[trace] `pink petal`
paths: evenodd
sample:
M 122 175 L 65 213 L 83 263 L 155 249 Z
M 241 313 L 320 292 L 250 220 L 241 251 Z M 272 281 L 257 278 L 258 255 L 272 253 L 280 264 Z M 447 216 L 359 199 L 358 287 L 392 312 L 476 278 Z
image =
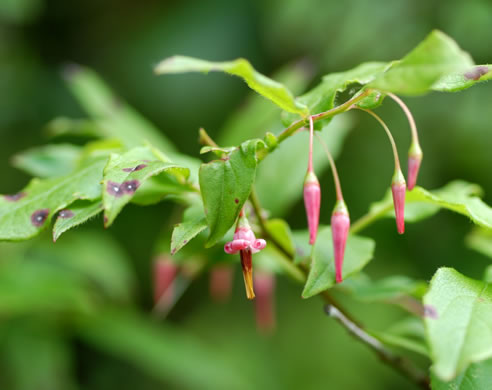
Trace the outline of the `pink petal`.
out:
M 265 248 L 266 246 L 266 241 L 263 239 L 256 239 L 251 247 L 252 253 L 256 253 Z
M 422 159 L 422 158 L 421 154 L 420 156 L 409 156 L 408 161 L 408 189 L 411 190 L 415 187 L 417 180 L 418 175 Z
M 230 297 L 232 289 L 233 275 L 234 269 L 229 265 L 217 265 L 212 268 L 210 275 L 210 284 L 209 288 L 210 294 L 213 300 L 217 302 L 223 302 L 227 301 Z
M 165 256 L 159 256 L 155 262 L 153 271 L 154 281 L 154 302 L 156 303 L 162 299 L 165 301 L 165 307 L 171 304 L 174 298 L 174 280 L 177 274 L 178 266 L 169 258 Z
M 392 192 L 395 214 L 398 234 L 403 234 L 405 229 L 404 222 L 404 209 L 405 203 L 406 183 L 394 183 L 391 188 Z
M 331 221 L 332 239 L 333 243 L 335 263 L 336 283 L 341 283 L 343 279 L 342 276 L 342 272 L 345 248 L 349 230 L 350 224 L 350 219 L 348 213 L 341 211 L 336 211 L 332 214 Z
M 320 200 L 321 194 L 319 182 L 314 175 L 314 180 L 312 176 L 307 178 L 311 180 L 306 181 L 304 185 L 304 201 L 308 223 L 309 230 L 310 234 L 310 239 L 309 243 L 312 245 L 316 240 L 317 233 L 319 221 L 320 207 Z
M 257 272 L 254 278 L 254 282 L 256 294 L 255 306 L 256 316 L 257 329 L 264 332 L 271 332 L 275 327 L 274 295 L 275 285 L 275 277 L 273 274 L 264 272 Z

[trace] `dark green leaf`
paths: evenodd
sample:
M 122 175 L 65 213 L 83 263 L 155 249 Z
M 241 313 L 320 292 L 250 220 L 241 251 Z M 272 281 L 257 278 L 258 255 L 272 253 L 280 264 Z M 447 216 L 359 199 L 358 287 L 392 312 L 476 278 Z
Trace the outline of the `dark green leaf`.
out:
M 29 238 L 39 233 L 44 227 L 48 226 L 52 216 L 60 210 L 65 208 L 77 199 L 93 200 L 101 196 L 101 183 L 103 168 L 108 158 L 103 157 L 90 160 L 86 162 L 70 175 L 45 180 L 33 179 L 28 186 L 16 195 L 0 197 L 0 240 L 19 240 Z
M 240 77 L 247 83 L 249 87 L 273 102 L 286 111 L 304 115 L 308 114 L 307 107 L 296 101 L 290 91 L 283 85 L 257 72 L 247 60 L 241 58 L 233 61 L 221 62 L 213 62 L 182 56 L 173 56 L 162 61 L 156 66 L 155 71 L 158 74 L 182 73 L 193 72 L 203 72 L 218 71 L 225 72 Z
M 244 143 L 230 154 L 228 158 L 224 160 L 216 160 L 201 166 L 199 175 L 201 192 L 208 225 L 210 228 L 210 234 L 208 239 L 207 246 L 211 246 L 218 242 L 227 232 L 233 225 L 240 211 L 250 194 L 252 185 L 255 179 L 257 160 L 256 154 L 257 148 L 264 145 L 262 141 L 258 140 L 252 140 Z
M 103 191 L 104 223 L 105 227 L 110 226 L 123 207 L 129 202 L 142 183 L 148 178 L 159 174 L 172 176 L 182 183 L 184 183 L 189 174 L 189 170 L 168 161 L 154 149 L 145 146 L 134 148 L 123 154 L 112 154 L 104 170 L 103 187 Z
M 441 380 L 435 375 L 431 375 L 431 385 L 433 390 L 483 390 L 492 388 L 492 359 L 470 365 L 468 369 L 453 380 L 449 382 L 445 382 Z
M 181 388 L 218 389 L 243 389 L 248 388 L 248 382 L 247 374 L 239 367 L 234 366 L 214 345 L 208 345 L 190 335 L 184 333 L 165 324 L 153 324 L 138 315 L 109 310 L 104 310 L 96 315 L 89 317 L 80 322 L 79 333 L 83 339 L 97 347 L 131 363 L 144 372 L 149 374 L 167 384 L 171 382 Z
M 59 212 L 53 228 L 53 240 L 54 242 L 66 231 L 86 222 L 98 214 L 103 210 L 101 198 L 94 201 L 75 201 L 70 207 Z
M 435 314 L 426 316 L 425 320 L 433 364 L 432 368 L 435 375 L 442 380 L 449 381 L 467 369 L 469 365 L 492 357 L 492 288 L 486 283 L 468 278 L 450 268 L 440 268 L 431 280 L 430 289 L 424 298 L 424 304 Z
M 207 223 L 205 217 L 200 217 L 189 220 L 187 220 L 175 226 L 172 234 L 171 243 L 171 254 L 173 255 L 181 249 L 185 245 L 194 238 L 201 232 L 207 228 Z
M 447 74 L 458 71 L 463 71 L 473 66 L 473 62 L 469 54 L 461 50 L 455 42 L 446 35 L 439 31 L 435 30 L 428 35 L 424 41 L 423 41 L 400 61 L 395 61 L 387 71 L 377 76 L 375 80 L 368 84 L 368 86 L 387 92 L 392 92 L 400 94 L 415 95 L 426 93 L 432 88 L 433 84 Z
M 31 175 L 43 178 L 61 176 L 71 173 L 76 167 L 77 160 L 80 156 L 81 147 L 69 144 L 54 144 L 33 148 L 15 155 L 12 160 L 12 164 L 17 168 Z
M 433 90 L 445 92 L 455 92 L 463 90 L 475 85 L 476 84 L 481 82 L 490 80 L 492 77 L 492 65 L 477 65 L 466 70 L 452 73 L 446 75 L 437 81 L 432 87 Z
M 303 298 L 308 298 L 332 287 L 335 285 L 335 272 L 331 231 L 330 227 L 321 227 L 318 233 L 317 239 L 312 252 L 312 264 L 304 290 L 302 294 Z M 375 245 L 372 239 L 349 235 L 347 242 L 343 266 L 343 278 L 345 279 L 358 272 L 372 259 Z

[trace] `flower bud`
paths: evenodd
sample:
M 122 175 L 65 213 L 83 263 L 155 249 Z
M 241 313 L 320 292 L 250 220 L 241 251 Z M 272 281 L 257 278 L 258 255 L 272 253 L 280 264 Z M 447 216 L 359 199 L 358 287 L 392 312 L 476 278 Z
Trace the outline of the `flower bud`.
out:
M 409 151 L 408 160 L 408 189 L 411 190 L 415 187 L 419 170 L 423 155 L 422 151 L 418 143 L 413 142 Z
M 210 294 L 213 300 L 217 302 L 223 302 L 227 301 L 230 297 L 232 288 L 233 276 L 233 269 L 231 265 L 217 265 L 213 267 L 210 273 L 210 284 L 209 288 Z
M 255 272 L 254 282 L 256 293 L 255 307 L 256 315 L 256 321 L 258 330 L 264 332 L 271 332 L 275 327 L 274 297 L 275 281 L 275 276 L 271 273 L 263 271 Z
M 346 243 L 350 226 L 350 220 L 348 210 L 343 200 L 338 200 L 337 202 L 331 218 L 331 228 L 335 262 L 336 283 L 340 283 L 343 281 L 342 274 L 343 262 Z
M 164 307 L 172 304 L 174 297 L 174 281 L 178 271 L 178 267 L 171 259 L 163 255 L 158 257 L 154 263 L 154 302 L 157 304 L 161 299 L 164 300 Z
M 405 204 L 406 184 L 405 179 L 401 171 L 402 170 L 397 170 L 394 175 L 391 188 L 392 192 L 395 214 L 396 222 L 397 226 L 397 230 L 399 234 L 403 234 L 405 229 L 404 222 L 404 208 Z
M 319 182 L 314 172 L 311 171 L 307 173 L 304 183 L 304 202 L 307 216 L 308 224 L 310 235 L 310 239 L 309 243 L 312 245 L 316 240 L 317 233 L 319 221 L 320 207 L 320 200 L 321 194 Z

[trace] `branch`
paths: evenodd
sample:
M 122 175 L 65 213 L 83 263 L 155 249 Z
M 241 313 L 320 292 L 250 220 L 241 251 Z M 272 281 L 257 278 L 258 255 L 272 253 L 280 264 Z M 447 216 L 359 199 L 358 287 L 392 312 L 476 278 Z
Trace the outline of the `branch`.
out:
M 348 318 L 337 308 L 333 305 L 325 305 L 326 314 L 335 319 L 353 336 L 361 342 L 368 346 L 373 352 L 377 354 L 382 361 L 392 367 L 404 376 L 410 379 L 423 389 L 430 389 L 429 378 L 424 372 L 415 366 L 414 366 L 412 362 L 406 358 L 395 354 L 389 350 L 378 340 L 366 332 L 358 325 L 353 322 Z

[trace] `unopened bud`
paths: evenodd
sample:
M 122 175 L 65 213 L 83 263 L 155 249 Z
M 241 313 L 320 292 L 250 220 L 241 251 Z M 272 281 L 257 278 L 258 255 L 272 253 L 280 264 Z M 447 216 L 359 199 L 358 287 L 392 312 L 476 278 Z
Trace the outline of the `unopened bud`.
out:
M 223 302 L 227 301 L 230 297 L 232 288 L 233 276 L 233 267 L 229 265 L 218 265 L 213 267 L 210 273 L 210 294 L 213 300 L 217 302 Z
M 415 187 L 423 155 L 422 151 L 418 143 L 413 142 L 410 148 L 408 158 L 408 189 L 411 190 Z
M 179 267 L 167 256 L 159 256 L 154 263 L 154 302 L 156 303 L 163 300 L 163 306 L 167 306 L 172 304 L 174 297 L 174 281 Z
M 404 222 L 404 210 L 405 204 L 406 184 L 405 179 L 401 171 L 402 170 L 397 170 L 394 175 L 391 188 L 392 192 L 395 214 L 396 222 L 397 226 L 397 230 L 399 234 L 403 234 L 405 229 Z
M 317 233 L 319 221 L 320 207 L 320 202 L 321 192 L 319 182 L 314 172 L 311 171 L 307 173 L 304 183 L 304 202 L 307 216 L 308 224 L 310 235 L 310 239 L 309 243 L 312 245 L 316 240 Z
M 254 280 L 256 293 L 255 306 L 257 327 L 259 331 L 270 332 L 274 330 L 275 326 L 274 292 L 275 286 L 275 278 L 274 274 L 261 271 L 255 273 Z
M 345 248 L 350 226 L 350 220 L 348 210 L 343 200 L 338 200 L 337 202 L 331 218 L 331 227 L 333 244 L 335 263 L 336 283 L 340 283 L 343 281 L 342 272 Z

